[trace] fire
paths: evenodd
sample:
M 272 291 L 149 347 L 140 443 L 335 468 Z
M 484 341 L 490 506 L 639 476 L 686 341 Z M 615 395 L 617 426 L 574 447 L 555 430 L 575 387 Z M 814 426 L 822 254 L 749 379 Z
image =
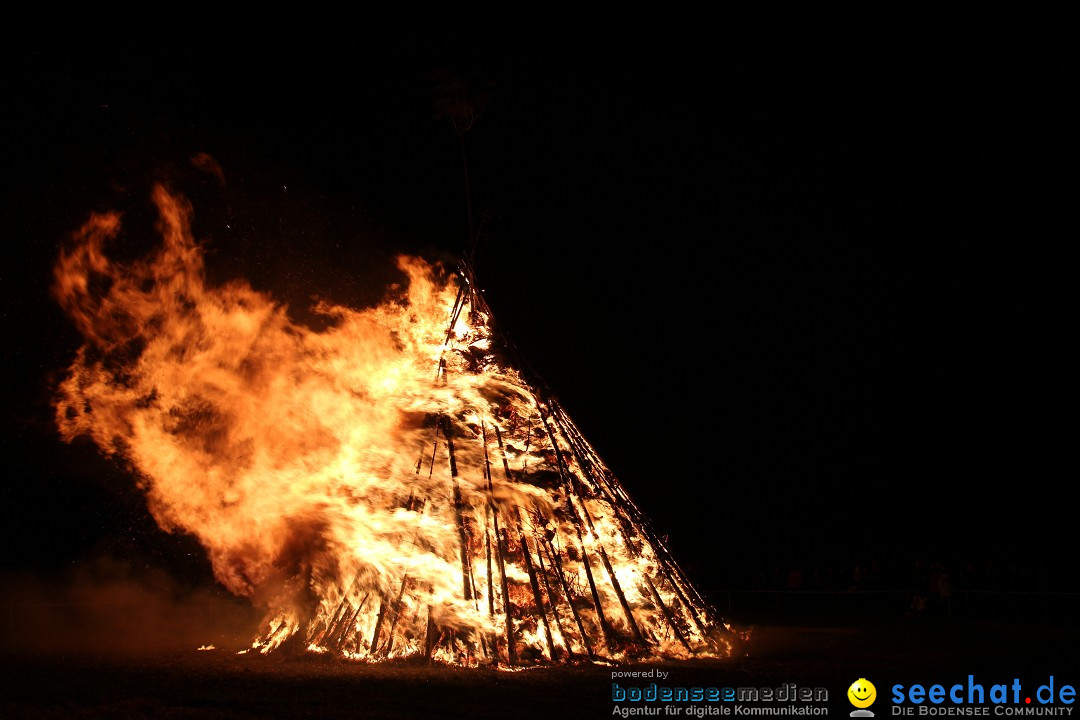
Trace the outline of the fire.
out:
M 727 655 L 730 635 L 685 577 L 633 502 L 551 395 L 535 387 L 513 366 L 513 349 L 491 331 L 491 314 L 466 267 L 457 274 L 410 256 L 397 260 L 407 285 L 392 288 L 383 304 L 360 310 L 322 302 L 314 309 L 330 322 L 321 332 L 291 321 L 284 307 L 239 279 L 217 287 L 207 284 L 202 250 L 191 234 L 189 203 L 160 186 L 153 192 L 163 244 L 152 256 L 124 267 L 109 260 L 104 246 L 121 231 L 120 214 L 94 214 L 75 234 L 55 265 L 55 296 L 86 339 L 57 393 L 56 418 L 64 441 L 88 435 L 105 454 L 123 459 L 134 469 L 156 522 L 166 531 L 191 533 L 205 546 L 219 582 L 267 610 L 264 628 L 251 647 L 265 653 L 283 646 L 370 660 L 416 656 L 455 663 L 513 665 L 580 659 L 608 660 Z

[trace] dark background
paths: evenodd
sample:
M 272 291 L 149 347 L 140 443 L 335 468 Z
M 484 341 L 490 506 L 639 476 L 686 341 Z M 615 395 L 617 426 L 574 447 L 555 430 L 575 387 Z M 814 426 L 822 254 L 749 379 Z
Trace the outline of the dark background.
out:
M 115 255 L 135 258 L 154 242 L 149 187 L 163 179 L 190 197 L 212 278 L 243 277 L 287 303 L 302 321 L 314 296 L 354 305 L 374 301 L 393 277 L 390 260 L 401 249 L 449 259 L 469 246 L 460 146 L 448 121 L 434 116 L 441 72 L 491 96 L 466 140 L 474 209 L 489 218 L 476 269 L 496 316 L 670 544 L 692 578 L 719 599 L 725 589 L 784 586 L 793 567 L 850 586 L 854 567 L 875 567 L 879 586 L 902 587 L 915 561 L 945 563 L 955 580 L 993 588 L 1076 589 L 1070 433 L 1072 410 L 1063 236 L 1049 220 L 1065 196 L 1060 70 L 1053 51 L 949 38 L 888 47 L 763 46 L 748 50 L 706 33 L 620 40 L 566 32 L 539 42 L 489 34 L 443 36 L 387 32 L 379 40 L 279 42 L 203 37 L 191 43 L 10 44 L 4 51 L 5 262 L 1 266 L 4 385 L 2 572 L 7 577 L 63 577 L 104 556 L 138 575 L 165 573 L 179 584 L 211 584 L 210 567 L 193 540 L 158 531 L 129 475 L 84 441 L 65 446 L 56 434 L 49 401 L 81 340 L 48 294 L 59 244 L 95 210 L 123 209 L 126 229 Z M 209 153 L 223 168 L 225 184 L 189 163 L 197 152 Z

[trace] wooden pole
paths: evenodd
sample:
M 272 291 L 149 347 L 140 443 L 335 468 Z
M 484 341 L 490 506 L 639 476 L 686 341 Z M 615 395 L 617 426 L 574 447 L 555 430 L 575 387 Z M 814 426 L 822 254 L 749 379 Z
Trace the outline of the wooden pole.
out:
M 338 605 L 334 613 L 331 617 L 331 621 L 320 635 L 314 641 L 316 644 L 322 642 L 326 638 L 331 637 L 332 631 L 338 620 L 338 616 L 341 612 L 349 596 L 353 591 L 359 579 L 359 575 L 356 575 L 342 595 Z
M 489 616 L 494 617 L 494 592 L 492 572 L 492 554 L 489 527 L 488 522 L 491 515 L 490 505 L 485 510 L 485 525 L 484 529 L 485 537 L 486 570 L 487 574 L 487 595 Z
M 561 460 L 561 455 L 556 444 L 556 455 L 559 460 L 559 466 L 560 476 L 567 491 L 566 500 L 577 533 L 581 556 L 589 585 L 595 611 L 609 651 L 616 647 L 615 634 L 607 619 L 597 590 L 588 556 L 585 552 L 580 520 L 570 498 L 571 490 Z M 498 426 L 496 424 L 496 435 L 503 461 L 504 469 L 508 480 L 512 479 L 501 436 Z
M 492 579 L 492 557 L 490 537 L 488 526 L 488 518 L 494 516 L 493 493 L 493 487 L 491 477 L 491 469 L 487 444 L 486 425 L 481 418 L 482 439 L 485 463 L 484 475 L 487 485 L 489 500 L 485 512 L 485 540 L 487 583 L 487 589 L 489 616 L 494 616 L 494 591 Z
M 498 542 L 498 564 L 500 572 L 505 620 L 505 630 L 507 646 L 508 664 L 517 665 L 517 655 L 514 635 L 513 622 L 508 591 L 508 583 L 505 568 L 504 559 L 508 549 L 505 528 L 500 533 L 496 514 L 495 519 L 495 531 Z
M 335 647 L 341 648 L 350 632 L 355 633 L 355 623 L 370 594 L 366 592 L 364 596 L 349 620 L 342 628 L 335 643 Z
M 498 516 L 498 509 L 494 501 L 492 479 L 490 473 L 490 464 L 488 464 L 488 480 L 489 502 L 492 513 L 493 529 L 496 539 L 496 558 L 500 576 L 501 589 L 503 600 L 508 660 L 509 665 L 517 665 L 516 649 L 513 630 L 513 622 L 508 591 L 508 584 L 504 560 L 507 549 L 505 534 L 500 530 Z M 505 453 L 501 452 L 506 478 L 510 477 Z M 500 448 L 502 450 L 501 436 L 498 425 L 494 425 Z M 485 443 L 485 456 L 487 456 L 486 435 L 486 429 L 484 433 Z
M 691 602 L 684 592 L 679 581 L 685 582 L 681 572 L 665 545 L 659 539 L 648 521 L 621 487 L 612 484 L 606 474 L 595 469 L 597 463 L 590 459 L 586 461 L 585 455 L 593 456 L 592 451 L 586 452 L 588 444 L 565 415 L 561 408 L 556 408 L 559 412 L 555 420 L 567 436 L 577 459 L 584 467 L 586 462 L 593 468 L 600 481 L 595 484 L 606 493 L 618 519 L 628 546 L 636 557 L 641 553 L 632 540 L 631 527 L 643 534 L 652 547 L 660 564 L 661 573 L 673 588 L 696 626 L 703 636 L 707 634 L 698 612 L 699 607 L 708 615 L 709 604 L 690 586 L 696 597 L 696 602 Z
M 384 655 L 388 656 L 392 650 L 394 642 L 394 632 L 401 609 L 402 602 L 405 589 L 408 578 L 408 573 L 403 574 L 398 594 L 392 609 L 391 625 L 388 631 L 388 639 Z
M 543 586 L 548 598 L 551 613 L 556 627 L 566 646 L 568 657 L 572 659 L 574 655 L 570 642 L 563 628 L 558 615 L 556 598 L 552 591 L 543 559 L 543 543 L 538 539 L 536 539 L 537 551 L 536 555 L 539 567 L 539 575 L 543 582 Z
M 598 551 L 610 581 L 616 593 L 626 620 L 630 627 L 636 639 L 643 644 L 646 642 L 636 622 L 631 609 L 626 598 L 606 552 L 598 537 L 596 539 Z
M 549 653 L 549 658 L 553 663 L 557 658 L 551 630 L 548 621 L 542 596 L 525 534 L 520 519 L 520 510 L 516 521 L 522 554 L 529 577 L 537 613 L 545 629 L 545 635 Z
M 659 593 L 650 579 L 646 575 L 645 580 L 655 600 L 658 604 L 668 624 L 680 642 L 689 652 L 694 653 L 694 651 L 689 644 L 681 631 L 676 624 L 672 615 Z
M 608 649 L 613 650 L 616 646 L 614 630 L 610 625 L 604 613 L 603 605 L 598 594 L 589 559 L 584 547 L 584 542 L 580 528 L 576 528 L 578 537 L 580 552 L 590 588 L 595 609 L 597 613 L 602 632 L 605 638 Z
M 346 611 L 346 604 L 343 596 L 342 601 L 330 622 L 325 629 L 316 642 L 323 643 L 333 638 L 336 633 L 338 625 Z
M 386 605 L 385 598 L 380 591 L 380 605 L 378 613 L 369 648 L 369 654 L 373 656 L 376 654 L 378 647 L 378 642 L 382 625 L 384 621 L 386 612 Z
M 551 544 L 550 540 L 545 540 L 545 548 L 549 553 L 549 559 L 559 580 L 565 597 L 570 608 L 581 637 L 583 645 L 591 659 L 595 659 L 595 653 L 578 611 L 573 602 L 573 597 L 562 567 L 561 560 L 556 550 Z
M 538 404 L 538 412 L 547 432 L 556 456 L 557 465 L 567 491 L 566 500 L 574 518 L 579 518 L 583 516 L 588 523 L 591 533 L 596 541 L 596 545 L 612 586 L 618 598 L 628 624 L 637 639 L 641 642 L 645 642 L 605 551 L 597 534 L 587 507 L 582 502 L 581 515 L 579 515 L 570 495 L 575 489 L 573 485 L 573 475 L 569 472 L 558 443 L 558 438 L 552 431 L 542 407 Z M 576 524 L 587 574 L 593 587 L 594 599 L 599 603 L 581 530 L 580 518 Z
M 427 620 L 425 636 L 425 656 L 429 661 L 438 642 L 439 638 L 436 634 L 438 630 L 431 615 L 431 605 L 427 605 Z
M 464 596 L 466 600 L 474 600 L 471 581 L 471 561 L 468 549 L 468 541 L 462 509 L 462 498 L 457 480 L 458 473 L 456 461 L 452 424 L 448 417 L 442 425 L 444 438 L 447 444 L 448 450 L 455 521 L 458 532 Z

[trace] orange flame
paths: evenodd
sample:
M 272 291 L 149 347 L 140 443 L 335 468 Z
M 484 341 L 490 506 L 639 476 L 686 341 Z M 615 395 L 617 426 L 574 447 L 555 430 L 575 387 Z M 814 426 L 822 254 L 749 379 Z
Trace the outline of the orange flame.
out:
M 56 419 L 65 441 L 86 434 L 107 454 L 126 458 L 138 475 L 153 516 L 164 530 L 191 533 L 205 546 L 219 582 L 268 610 L 265 629 L 252 646 L 266 652 L 288 641 L 300 647 L 371 659 L 421 654 L 450 662 L 518 664 L 543 660 L 728 654 L 728 637 L 618 483 L 553 399 L 538 395 L 507 360 L 508 350 L 490 330 L 490 310 L 466 279 L 413 257 L 397 259 L 409 285 L 376 307 L 359 310 L 323 303 L 314 308 L 331 322 L 321 333 L 289 320 L 285 308 L 239 279 L 218 287 L 208 286 L 200 248 L 191 235 L 188 202 L 159 186 L 153 192 L 163 244 L 152 257 L 125 267 L 113 264 L 103 248 L 120 230 L 119 214 L 95 214 L 77 231 L 56 265 L 54 294 L 86 339 L 59 390 Z

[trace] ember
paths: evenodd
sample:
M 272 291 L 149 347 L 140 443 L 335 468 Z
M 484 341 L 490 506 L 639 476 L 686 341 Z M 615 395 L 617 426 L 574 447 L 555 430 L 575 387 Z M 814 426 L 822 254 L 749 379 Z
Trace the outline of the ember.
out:
M 56 264 L 54 293 L 86 339 L 59 391 L 56 418 L 65 441 L 87 435 L 107 454 L 130 462 L 162 529 L 192 534 L 205 546 L 219 582 L 267 610 L 263 631 L 252 643 L 253 650 L 302 649 L 370 660 L 419 656 L 448 663 L 514 665 L 548 662 L 730 655 L 733 635 L 690 584 L 649 524 L 549 391 L 522 374 L 512 345 L 492 332 L 491 314 L 466 264 L 455 274 L 410 256 L 397 261 L 408 282 L 377 307 L 360 310 L 323 303 L 314 309 L 331 322 L 319 333 L 289 319 L 285 308 L 240 280 L 214 288 L 206 282 L 201 251 L 191 234 L 188 202 L 159 186 L 154 193 L 163 245 L 152 257 L 124 268 L 108 260 L 103 246 L 120 231 L 119 214 L 95 214 L 82 226 Z

